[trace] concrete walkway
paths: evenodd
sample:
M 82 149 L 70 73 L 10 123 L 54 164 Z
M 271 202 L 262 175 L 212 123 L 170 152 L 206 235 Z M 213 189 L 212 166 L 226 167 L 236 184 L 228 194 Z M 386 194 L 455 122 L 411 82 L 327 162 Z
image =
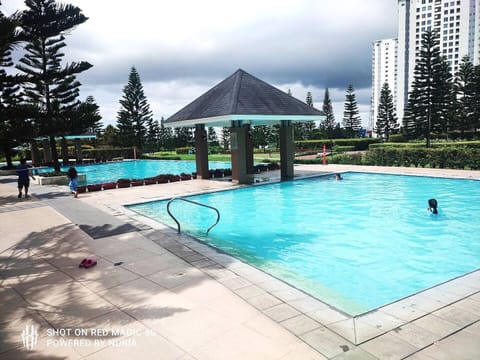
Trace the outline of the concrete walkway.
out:
M 232 183 L 200 180 L 83 194 L 77 200 L 66 195 L 66 187 L 32 187 L 32 199 L 16 199 L 15 178 L 0 178 L 0 219 L 2 234 L 0 245 L 0 324 L 0 359 L 114 359 L 137 357 L 167 359 L 421 359 L 479 359 L 480 352 L 480 273 L 473 273 L 466 278 L 393 308 L 380 309 L 361 319 L 349 319 L 317 300 L 247 265 L 157 223 L 128 211 L 123 205 L 186 194 L 233 187 Z M 296 173 L 303 175 L 364 169 L 331 165 L 295 167 Z M 33 325 L 39 339 L 31 351 L 22 342 L 22 333 L 27 325 Z M 79 269 L 78 264 L 84 257 L 97 257 L 98 265 L 90 269 Z M 480 172 L 455 172 L 455 176 L 480 179 Z M 422 171 L 427 176 L 452 175 L 447 171 Z M 393 170 L 368 168 L 368 172 Z M 24 333 L 28 341 L 34 337 Z

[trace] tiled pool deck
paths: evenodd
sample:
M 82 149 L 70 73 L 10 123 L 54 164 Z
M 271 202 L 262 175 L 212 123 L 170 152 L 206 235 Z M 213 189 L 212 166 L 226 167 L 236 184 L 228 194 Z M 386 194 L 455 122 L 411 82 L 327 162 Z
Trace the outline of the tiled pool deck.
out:
M 129 359 L 133 357 L 171 359 L 467 359 L 480 359 L 480 270 L 360 316 L 352 318 L 258 270 L 174 230 L 128 210 L 123 205 L 233 187 L 230 182 L 198 180 L 82 194 L 79 199 L 64 196 L 66 187 L 32 187 L 33 198 L 18 201 L 15 190 L 15 177 L 0 178 L 0 218 L 2 237 L 0 244 L 0 325 L 0 359 L 43 358 Z M 347 171 L 364 171 L 480 179 L 480 172 L 429 169 L 302 165 L 295 168 L 296 174 L 305 176 Z M 46 329 L 110 329 L 102 338 L 98 333 L 79 336 L 52 336 Z M 39 333 L 38 346 L 28 352 L 22 344 L 22 332 L 27 324 L 35 324 Z M 97 266 L 87 270 L 77 268 L 80 260 L 93 254 L 99 260 Z M 277 172 L 261 173 L 261 180 L 276 180 Z M 57 340 L 77 340 L 62 347 Z M 127 334 L 111 335 L 119 329 L 124 329 Z

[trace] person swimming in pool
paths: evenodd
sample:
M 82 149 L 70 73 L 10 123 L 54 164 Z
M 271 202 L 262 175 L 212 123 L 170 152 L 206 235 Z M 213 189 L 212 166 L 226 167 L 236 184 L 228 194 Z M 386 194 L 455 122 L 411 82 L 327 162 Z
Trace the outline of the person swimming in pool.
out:
M 335 175 L 335 179 L 338 180 L 343 180 L 342 176 L 340 176 L 342 175 L 338 173 Z
M 429 208 L 428 206 L 427 210 L 433 213 L 434 214 L 438 214 L 438 204 L 437 200 L 432 198 L 433 199 L 429 199 L 428 202 Z

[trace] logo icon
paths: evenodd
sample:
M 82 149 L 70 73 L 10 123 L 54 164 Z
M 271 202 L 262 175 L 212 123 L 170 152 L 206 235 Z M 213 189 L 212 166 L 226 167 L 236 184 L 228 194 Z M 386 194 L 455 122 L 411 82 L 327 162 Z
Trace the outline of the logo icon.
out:
M 35 326 L 33 325 L 27 325 L 23 331 L 22 330 L 22 334 L 23 346 L 28 350 L 33 350 L 37 344 L 38 340 L 38 332 Z

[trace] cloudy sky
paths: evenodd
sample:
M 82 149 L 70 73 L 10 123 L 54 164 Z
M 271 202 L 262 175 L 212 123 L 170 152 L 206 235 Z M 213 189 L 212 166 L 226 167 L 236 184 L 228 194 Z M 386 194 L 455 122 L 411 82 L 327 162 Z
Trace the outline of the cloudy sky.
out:
M 316 108 L 321 108 L 325 89 L 329 87 L 337 122 L 342 120 L 346 86 L 350 83 L 354 85 L 364 126 L 368 124 L 371 81 L 371 45 L 374 40 L 397 37 L 397 0 L 245 0 L 241 1 L 223 0 L 134 0 L 71 0 L 66 2 L 80 7 L 89 20 L 72 31 L 67 38 L 66 61 L 87 61 L 95 66 L 78 77 L 82 83 L 81 96 L 93 95 L 100 107 L 104 124 L 115 124 L 123 87 L 127 84 L 130 67 L 135 66 L 141 77 L 144 89 L 155 118 L 168 117 L 240 68 L 286 92 L 290 88 L 294 96 L 305 102 L 307 92 L 311 90 Z M 24 8 L 23 0 L 4 0 L 1 9 L 6 15 Z

